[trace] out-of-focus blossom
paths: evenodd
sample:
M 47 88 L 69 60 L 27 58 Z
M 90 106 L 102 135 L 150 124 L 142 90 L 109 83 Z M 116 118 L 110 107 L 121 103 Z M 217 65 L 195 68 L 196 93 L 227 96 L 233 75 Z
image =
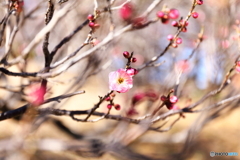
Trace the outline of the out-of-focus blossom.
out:
M 109 86 L 110 90 L 112 90 L 122 93 L 126 92 L 131 88 L 132 88 L 133 85 L 133 81 L 132 76 L 127 73 L 125 69 L 119 69 L 119 70 L 112 72 L 109 74 Z
M 222 48 L 226 49 L 229 48 L 230 44 L 228 40 L 224 40 L 221 42 Z
M 179 11 L 176 9 L 170 9 L 169 16 L 169 18 L 173 19 L 177 19 L 179 16 Z
M 146 96 L 146 94 L 144 93 L 136 93 L 132 98 L 132 105 L 134 105 L 138 102 L 145 98 Z
M 127 113 L 127 116 L 131 116 L 138 115 L 139 114 L 135 108 L 131 108 L 127 111 L 126 115 Z
M 183 72 L 188 72 L 190 70 L 190 66 L 188 61 L 184 60 L 177 62 L 176 65 L 176 69 L 181 70 Z
M 127 3 L 120 9 L 119 14 L 120 12 L 120 17 L 125 20 L 127 20 L 131 19 L 133 11 L 133 7 L 131 3 Z
M 28 95 L 30 103 L 31 103 L 36 106 L 41 105 L 44 101 L 44 96 L 46 92 L 46 87 L 43 86 L 39 87 L 33 86 L 31 89 L 31 91 Z

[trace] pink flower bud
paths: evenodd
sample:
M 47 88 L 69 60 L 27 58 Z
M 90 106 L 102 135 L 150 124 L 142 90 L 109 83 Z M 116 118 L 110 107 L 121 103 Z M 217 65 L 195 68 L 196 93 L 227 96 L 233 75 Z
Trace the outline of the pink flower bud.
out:
M 183 27 L 182 30 L 182 32 L 187 32 L 187 28 L 185 27 Z
M 88 18 L 89 21 L 93 21 L 94 19 L 94 15 L 90 14 L 89 14 L 87 18 Z
M 173 19 L 177 19 L 179 16 L 179 11 L 176 9 L 171 9 L 169 13 L 169 18 Z
M 107 107 L 109 109 L 113 108 L 112 107 L 112 104 L 108 104 Z
M 169 100 L 171 103 L 177 103 L 178 101 L 178 100 L 177 96 L 171 96 Z
M 192 15 L 192 17 L 196 19 L 197 17 L 198 19 L 198 13 L 197 12 L 193 12 Z
M 137 60 L 137 58 L 133 57 L 131 60 L 131 62 L 135 63 Z
M 111 97 L 107 96 L 109 97 L 105 98 L 106 101 L 110 101 L 111 99 Z
M 172 26 L 177 27 L 178 27 L 178 22 L 176 21 L 172 21 Z
M 129 58 L 130 57 L 130 53 L 126 51 L 125 52 L 124 50 L 123 55 L 125 58 Z
M 163 95 L 163 96 L 160 97 L 161 101 L 165 102 L 166 101 L 169 99 L 167 97 Z
M 136 75 L 138 72 L 135 68 L 130 68 L 126 70 L 127 73 L 132 76 Z
M 174 36 L 173 38 L 173 35 L 168 35 L 167 38 L 169 41 L 173 40 Z
M 179 36 L 176 40 L 177 45 L 178 44 L 181 44 L 182 42 L 182 40 Z
M 115 104 L 114 106 L 116 110 L 120 110 L 121 108 L 122 107 L 118 104 Z
M 95 25 L 95 23 L 93 22 L 89 22 L 89 27 L 93 28 Z
M 163 18 L 165 14 L 164 12 L 160 11 L 158 12 L 157 13 L 157 17 L 159 18 Z
M 180 20 L 180 22 L 179 23 L 184 26 L 185 26 L 185 27 L 189 25 L 189 22 L 184 20 Z
M 197 0 L 197 4 L 200 5 L 204 4 L 203 3 L 203 0 Z
M 89 22 L 89 27 L 94 28 L 96 28 L 100 26 L 99 24 L 93 22 Z
M 131 3 L 127 3 L 119 10 L 120 16 L 123 20 L 129 20 L 132 16 L 133 11 L 133 7 Z

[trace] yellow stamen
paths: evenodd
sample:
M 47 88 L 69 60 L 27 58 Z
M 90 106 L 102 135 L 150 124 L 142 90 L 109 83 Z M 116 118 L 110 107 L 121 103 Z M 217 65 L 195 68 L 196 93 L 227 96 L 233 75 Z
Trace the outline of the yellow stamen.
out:
M 124 79 L 120 77 L 119 79 L 118 77 L 118 82 L 119 84 L 123 83 Z

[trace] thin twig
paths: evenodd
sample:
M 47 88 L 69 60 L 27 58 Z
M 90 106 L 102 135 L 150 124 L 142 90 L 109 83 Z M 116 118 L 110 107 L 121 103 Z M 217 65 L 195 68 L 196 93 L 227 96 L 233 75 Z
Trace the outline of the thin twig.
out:
M 172 129 L 172 128 L 176 123 L 176 122 L 180 120 L 181 116 L 180 113 L 178 117 L 178 118 L 172 122 L 172 124 L 167 128 L 162 130 L 158 130 L 164 126 L 162 125 L 158 127 L 150 127 L 149 130 L 152 130 L 158 132 L 166 132 Z
M 59 21 L 62 17 L 63 17 L 70 11 L 73 6 L 74 3 L 69 3 L 63 7 L 60 11 L 58 11 L 48 25 L 45 26 L 34 38 L 24 50 L 22 51 L 21 56 L 20 56 L 9 62 L 8 61 L 8 65 L 13 65 L 21 61 L 23 61 L 24 57 L 41 41 L 47 33 L 51 31 Z
M 182 25 L 181 28 L 180 26 L 174 36 L 174 40 L 169 42 L 169 43 L 165 48 L 159 55 L 155 56 L 149 61 L 137 69 L 139 71 L 140 71 L 145 68 L 152 64 L 152 63 L 156 61 L 166 53 L 171 46 L 173 42 L 179 35 L 182 31 L 182 29 L 186 26 Z M 191 8 L 189 12 L 184 21 L 185 22 L 187 22 L 191 16 L 191 15 L 194 10 L 196 6 L 196 0 L 194 0 Z

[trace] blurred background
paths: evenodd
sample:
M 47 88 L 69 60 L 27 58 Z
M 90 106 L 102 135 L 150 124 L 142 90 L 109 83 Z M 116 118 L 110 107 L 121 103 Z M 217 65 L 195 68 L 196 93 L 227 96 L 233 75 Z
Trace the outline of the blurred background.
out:
M 240 156 L 230 157 L 222 156 L 210 157 L 210 152 L 236 152 L 240 154 L 239 99 L 224 105 L 198 113 L 184 113 L 185 118 L 180 119 L 170 130 L 165 132 L 143 131 L 141 125 L 129 124 L 125 122 L 106 119 L 94 123 L 88 122 L 77 122 L 66 116 L 39 115 L 31 119 L 32 124 L 27 119 L 17 117 L 0 122 L 0 159 L 88 159 L 92 160 L 99 159 L 107 160 L 122 159 L 130 159 L 133 152 L 132 159 L 164 159 L 185 159 L 189 160 L 216 159 L 240 159 Z M 117 93 L 114 102 L 121 105 L 121 111 L 112 110 L 111 114 L 126 116 L 132 104 L 133 97 L 137 94 L 146 93 L 154 95 L 153 99 L 147 98 L 139 102 L 135 107 L 137 113 L 130 118 L 137 118 L 145 115 L 161 104 L 159 96 L 168 94 L 170 90 L 174 88 L 179 79 L 179 85 L 176 95 L 180 98 L 177 104 L 179 108 L 183 108 L 195 102 L 209 92 L 219 88 L 229 70 L 234 66 L 239 54 L 240 13 L 239 9 L 240 0 L 204 0 L 202 5 L 197 5 L 195 10 L 199 15 L 197 19 L 190 17 L 187 32 L 183 32 L 178 36 L 182 38 L 182 42 L 177 48 L 171 47 L 166 52 L 156 63 L 160 63 L 160 66 L 147 67 L 140 71 L 134 78 L 133 88 L 125 93 Z M 163 51 L 169 42 L 167 38 L 169 34 L 174 35 L 178 29 L 170 24 L 174 21 L 170 19 L 168 23 L 163 23 L 159 20 L 143 28 L 125 32 L 113 39 L 108 43 L 100 47 L 91 54 L 68 69 L 59 76 L 48 79 L 48 90 L 45 99 L 81 90 L 87 92 L 64 100 L 60 103 L 54 102 L 40 106 L 71 110 L 83 110 L 92 108 L 99 100 L 99 96 L 103 96 L 109 91 L 108 82 L 108 74 L 120 68 L 124 68 L 127 60 L 122 55 L 123 51 L 133 52 L 138 61 L 131 66 L 135 68 L 139 68 Z M 45 26 L 44 20 L 47 7 L 47 1 L 38 1 L 24 0 L 23 10 L 19 16 L 22 21 L 12 45 L 10 60 L 20 55 L 23 50 Z M 117 32 L 124 27 L 130 24 L 149 7 L 153 0 L 132 0 L 128 2 L 130 15 L 128 19 L 124 18 L 124 12 L 120 6 L 127 1 L 117 0 L 110 7 L 119 7 L 110 12 L 102 12 L 95 22 L 100 25 L 91 36 L 101 44 L 110 31 Z M 110 5 L 109 1 L 80 0 L 75 2 L 71 10 L 64 15 L 50 32 L 49 47 L 50 52 L 65 37 L 86 20 L 88 15 L 94 13 L 95 2 L 98 2 L 98 9 L 102 11 Z M 40 80 L 36 78 L 26 78 L 7 76 L 1 73 L 0 86 L 0 111 L 4 111 L 16 109 L 28 102 L 27 91 L 32 84 L 40 84 Z M 9 70 L 17 72 L 37 72 L 44 68 L 44 58 L 41 41 L 28 55 L 25 62 L 8 67 Z M 208 107 L 222 100 L 238 94 L 240 87 L 239 83 L 240 77 L 236 70 L 231 75 L 231 83 L 219 94 L 208 99 L 199 105 L 197 109 Z M 53 60 L 53 64 L 73 52 L 83 44 L 89 33 L 90 28 L 87 24 L 67 43 L 59 50 Z M 144 20 L 148 21 L 156 19 L 156 13 L 164 8 L 177 9 L 180 15 L 178 19 L 187 17 L 192 5 L 192 1 L 166 1 L 162 0 Z M 101 142 L 106 145 L 120 140 L 130 135 L 132 141 L 122 143 L 129 150 L 123 152 L 108 148 L 101 152 Z M 6 16 L 9 0 L 0 0 L 0 20 Z M 11 15 L 5 29 L 5 35 L 11 32 L 16 24 L 16 16 Z M 167 128 L 179 116 L 175 115 L 158 122 L 159 125 L 169 121 L 163 129 Z M 56 14 L 69 3 L 74 3 L 70 0 L 61 4 L 54 0 Z M 66 149 L 65 143 L 74 148 L 74 144 L 84 146 L 85 152 L 74 149 Z M 76 55 L 81 55 L 95 46 L 91 44 L 84 47 Z M 6 42 L 4 39 L 0 49 L 1 58 L 6 51 Z M 105 101 L 97 111 L 107 113 L 106 102 Z M 203 40 L 197 48 L 200 30 L 203 29 Z M 162 107 L 160 114 L 167 112 L 168 108 Z M 179 68 L 183 72 L 179 78 Z M 91 147 L 97 150 L 92 152 Z M 90 119 L 98 118 L 94 116 Z M 129 154 L 129 157 L 123 156 Z M 183 63 L 187 58 L 187 62 Z

